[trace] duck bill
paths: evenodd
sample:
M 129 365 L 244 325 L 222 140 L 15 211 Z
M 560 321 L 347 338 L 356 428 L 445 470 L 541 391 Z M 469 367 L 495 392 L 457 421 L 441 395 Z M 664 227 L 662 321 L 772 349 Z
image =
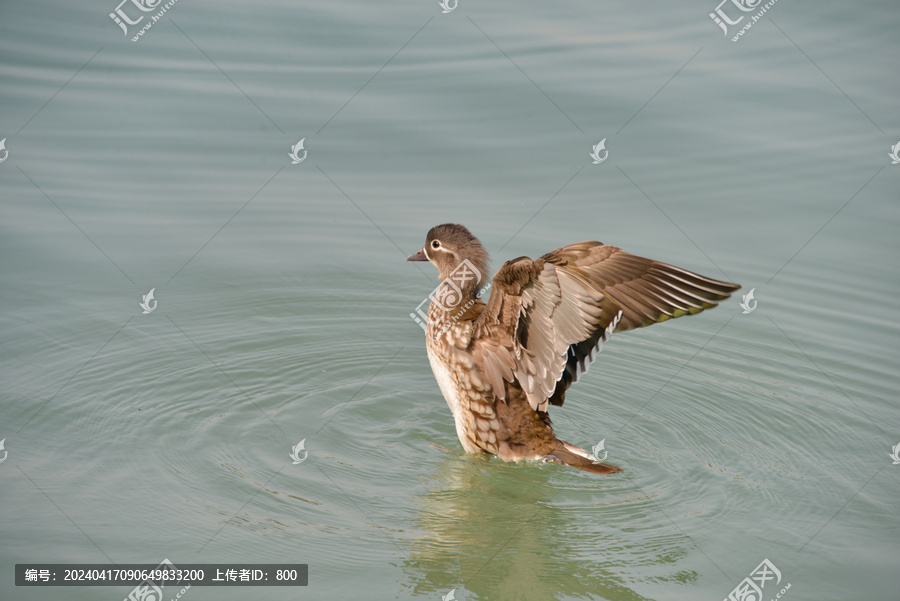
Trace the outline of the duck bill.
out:
M 410 256 L 406 260 L 407 262 L 412 261 L 428 261 L 428 259 L 424 252 L 424 249 Z

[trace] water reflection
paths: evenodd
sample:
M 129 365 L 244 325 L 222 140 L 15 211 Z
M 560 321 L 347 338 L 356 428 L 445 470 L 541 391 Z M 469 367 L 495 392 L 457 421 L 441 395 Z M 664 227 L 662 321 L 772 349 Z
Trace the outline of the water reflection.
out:
M 528 601 L 570 598 L 599 598 L 627 601 L 640 601 L 649 599 L 636 591 L 623 573 L 647 575 L 656 580 L 688 582 L 696 578 L 695 572 L 672 573 L 674 563 L 685 555 L 690 542 L 683 538 L 658 549 L 659 538 L 631 528 L 626 540 L 619 525 L 622 514 L 638 514 L 637 522 L 649 500 L 625 479 L 592 480 L 552 466 L 511 465 L 469 456 L 450 455 L 440 464 L 433 480 L 438 483 L 417 501 L 421 507 L 417 522 L 426 535 L 412 543 L 411 559 L 403 565 L 410 576 L 411 588 L 416 594 L 443 595 L 454 588 L 468 590 L 469 596 L 459 593 L 455 596 L 470 599 L 473 592 L 479 599 Z

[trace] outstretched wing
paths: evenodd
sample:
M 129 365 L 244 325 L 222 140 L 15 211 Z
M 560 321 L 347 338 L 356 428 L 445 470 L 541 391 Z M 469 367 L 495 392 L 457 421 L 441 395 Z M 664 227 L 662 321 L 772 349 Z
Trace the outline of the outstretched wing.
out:
M 564 246 L 534 261 L 524 256 L 507 262 L 494 276 L 490 297 L 476 324 L 474 353 L 496 395 L 505 399 L 504 381 L 519 383 L 534 410 L 546 411 L 548 402 L 561 405 L 567 388 L 585 372 L 611 333 L 645 326 L 713 307 L 741 286 L 711 279 L 671 265 L 625 253 L 618 248 L 591 241 Z

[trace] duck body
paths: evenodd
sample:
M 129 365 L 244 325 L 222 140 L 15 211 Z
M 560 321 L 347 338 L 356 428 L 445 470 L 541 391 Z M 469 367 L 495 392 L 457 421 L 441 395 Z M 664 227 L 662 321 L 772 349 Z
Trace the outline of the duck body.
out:
M 621 469 L 595 460 L 587 451 L 555 437 L 547 405 L 563 405 L 566 389 L 582 375 L 612 333 L 704 310 L 727 296 L 739 286 L 710 279 L 664 264 L 623 253 L 620 249 L 597 242 L 583 242 L 558 249 L 535 260 L 523 256 L 505 263 L 493 278 L 487 303 L 478 298 L 487 286 L 487 254 L 477 239 L 462 225 L 444 224 L 430 229 L 423 249 L 407 259 L 411 261 L 430 261 L 438 267 L 441 283 L 431 296 L 426 325 L 426 351 L 437 382 L 454 418 L 457 435 L 466 452 L 495 455 L 506 461 L 536 460 L 560 463 L 594 473 L 609 474 Z
M 585 465 L 600 473 L 610 473 L 619 469 L 605 464 L 593 463 L 589 453 L 556 438 L 549 415 L 546 411 L 536 411 L 531 408 L 518 382 L 503 381 L 503 395 L 497 395 L 482 369 L 473 361 L 480 341 L 474 336 L 475 322 L 485 307 L 483 302 L 477 301 L 469 311 L 453 323 L 451 315 L 440 310 L 435 303 L 429 310 L 426 345 L 428 358 L 439 387 L 453 415 L 458 438 L 466 452 L 495 455 L 506 461 L 538 460 L 543 461 L 557 461 L 555 452 L 565 456 L 574 452 Z M 498 396 L 504 397 L 503 401 L 498 402 Z

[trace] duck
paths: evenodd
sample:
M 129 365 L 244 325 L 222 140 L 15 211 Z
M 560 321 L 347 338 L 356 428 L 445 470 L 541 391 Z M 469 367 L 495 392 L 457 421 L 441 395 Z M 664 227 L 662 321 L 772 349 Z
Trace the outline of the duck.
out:
M 596 241 L 579 242 L 558 248 L 535 259 L 523 256 L 506 261 L 488 282 L 489 255 L 479 240 L 463 225 L 448 223 L 430 228 L 423 247 L 406 261 L 428 261 L 438 269 L 439 284 L 430 295 L 425 324 L 427 356 L 439 388 L 453 415 L 457 437 L 466 453 L 494 456 L 508 462 L 536 461 L 557 463 L 596 474 L 613 474 L 622 468 L 600 461 L 585 449 L 556 438 L 548 411 L 549 406 L 563 406 L 568 389 L 584 375 L 611 335 L 711 309 L 741 286 L 713 279 L 666 263 L 626 253 L 619 248 Z

